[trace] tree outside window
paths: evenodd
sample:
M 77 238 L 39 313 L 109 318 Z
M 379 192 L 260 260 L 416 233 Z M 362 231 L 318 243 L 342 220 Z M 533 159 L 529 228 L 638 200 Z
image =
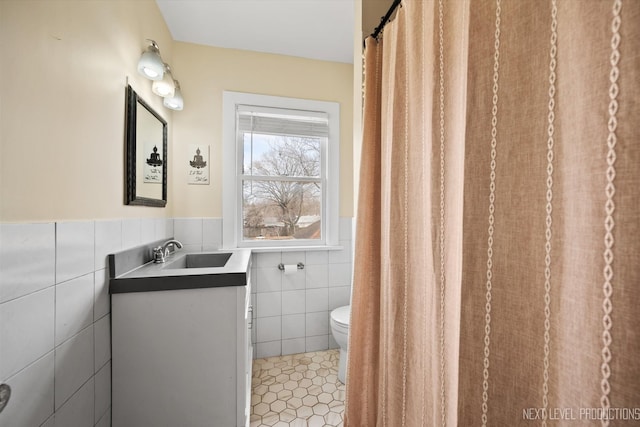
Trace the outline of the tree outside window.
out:
M 267 135 L 247 132 L 244 136 L 245 156 L 243 164 L 243 236 L 245 240 L 253 240 L 318 239 L 322 238 L 322 163 L 321 148 L 324 138 L 286 135 Z

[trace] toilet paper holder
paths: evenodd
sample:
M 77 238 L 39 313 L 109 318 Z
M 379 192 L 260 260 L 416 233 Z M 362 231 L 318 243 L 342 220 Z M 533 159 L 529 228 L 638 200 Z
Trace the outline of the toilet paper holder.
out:
M 297 264 L 297 269 L 301 270 L 304 269 L 305 265 L 303 264 L 305 263 L 299 262 Z M 279 270 L 284 271 L 285 269 L 285 265 L 282 263 L 281 262 L 278 266 Z

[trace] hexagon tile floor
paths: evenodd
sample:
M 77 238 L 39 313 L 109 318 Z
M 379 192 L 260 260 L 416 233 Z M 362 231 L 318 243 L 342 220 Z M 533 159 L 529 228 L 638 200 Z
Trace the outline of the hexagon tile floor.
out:
M 250 427 L 272 426 L 277 427 L 306 427 L 343 426 L 345 387 L 337 378 L 339 350 L 328 350 L 254 360 L 252 384 L 252 403 Z

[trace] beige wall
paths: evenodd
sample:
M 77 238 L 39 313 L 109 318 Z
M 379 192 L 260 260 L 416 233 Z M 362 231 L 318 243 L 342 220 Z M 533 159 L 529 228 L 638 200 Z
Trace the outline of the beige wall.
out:
M 124 206 L 124 127 L 125 89 L 127 78 L 136 91 L 166 118 L 171 126 L 171 116 L 155 95 L 151 94 L 149 81 L 137 75 L 136 65 L 147 38 L 153 38 L 159 43 L 164 60 L 171 63 L 172 39 L 156 4 L 151 0 L 123 1 L 49 1 L 1 0 L 0 5 L 0 53 L 2 60 L 0 71 L 0 221 L 8 222 L 169 216 L 171 209 L 158 209 Z
M 184 43 L 174 43 L 172 69 L 180 82 L 185 101 L 184 111 L 174 113 L 173 144 L 171 150 L 173 160 L 170 166 L 173 182 L 171 196 L 174 203 L 174 216 L 179 217 L 222 217 L 222 96 L 223 90 L 339 102 L 341 110 L 340 216 L 353 216 L 353 157 L 352 146 L 353 68 L 351 64 L 336 63 L 230 49 L 217 48 Z M 187 150 L 189 144 L 210 145 L 210 185 L 187 185 L 188 160 L 192 160 Z
M 0 73 L 0 222 L 14 222 L 141 217 L 221 217 L 221 107 L 223 90 L 335 101 L 341 105 L 341 216 L 353 216 L 353 158 L 352 143 L 353 69 L 352 65 L 217 48 L 174 42 L 154 1 L 150 0 L 122 1 L 0 0 L 0 53 L 2 60 Z M 166 209 L 124 206 L 124 101 L 127 79 L 140 96 L 152 105 L 169 123 L 169 173 L 168 204 Z M 185 101 L 184 112 L 171 112 L 163 107 L 160 99 L 150 92 L 150 82 L 136 74 L 136 66 L 147 37 L 158 41 L 163 57 L 181 83 Z M 201 186 L 186 185 L 187 147 L 189 143 L 209 144 L 211 148 L 211 185 Z

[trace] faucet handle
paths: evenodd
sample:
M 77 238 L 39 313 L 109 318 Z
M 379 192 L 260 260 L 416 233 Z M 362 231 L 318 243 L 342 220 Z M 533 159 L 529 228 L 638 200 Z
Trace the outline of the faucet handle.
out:
M 165 251 L 164 251 L 162 246 L 158 246 L 158 247 L 153 248 L 153 252 L 154 262 L 157 263 L 161 263 L 165 262 L 165 258 L 166 256 Z

